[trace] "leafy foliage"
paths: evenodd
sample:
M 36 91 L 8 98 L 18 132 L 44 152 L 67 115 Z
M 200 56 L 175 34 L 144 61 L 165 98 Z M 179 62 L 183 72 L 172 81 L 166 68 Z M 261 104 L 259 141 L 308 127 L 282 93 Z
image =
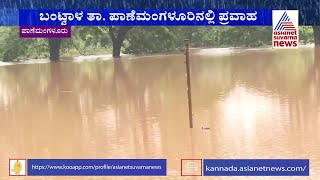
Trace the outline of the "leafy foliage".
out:
M 299 26 L 299 38 L 302 44 L 303 43 L 307 43 L 314 42 L 313 30 L 312 27 L 305 26 L 301 26 L 300 28 Z
M 72 30 L 72 37 L 71 39 L 67 39 L 63 41 L 61 51 L 62 49 L 62 54 L 67 55 L 77 55 L 79 54 L 84 55 L 95 54 L 95 52 L 104 51 L 109 50 L 112 45 L 110 38 L 108 34 L 107 27 L 95 27 L 97 26 L 90 27 L 80 26 L 78 27 L 73 27 Z
M 162 27 L 137 27 L 133 29 L 135 30 L 130 31 L 127 36 L 127 41 L 125 51 L 125 53 L 135 54 L 148 53 L 152 53 L 169 52 L 174 50 L 175 48 L 175 43 L 177 42 L 177 38 L 175 34 L 174 34 L 166 27 L 160 26 Z
M 8 61 L 19 58 L 21 56 L 28 56 L 30 49 L 32 49 L 31 45 L 37 40 L 35 39 L 27 39 L 19 38 L 19 29 L 16 27 L 0 27 L 2 36 L 0 42 L 0 46 L 1 50 L 0 53 L 3 61 Z
M 129 31 L 124 42 L 124 53 L 135 54 L 162 53 L 172 52 L 182 48 L 184 39 L 190 39 L 192 47 L 255 47 L 265 45 L 271 45 L 272 41 L 272 27 L 232 27 L 228 26 L 218 27 L 186 26 L 176 27 L 155 26 L 151 27 L 135 27 Z M 87 55 L 92 54 L 109 53 L 112 46 L 112 42 L 109 33 L 109 27 L 80 27 L 72 27 L 72 39 L 63 39 L 60 52 L 62 56 Z M 48 41 L 45 39 L 23 39 L 19 38 L 19 27 L 0 27 L 0 59 L 4 61 L 9 61 L 17 59 L 38 58 L 47 58 L 49 54 Z M 299 28 L 299 34 L 301 43 L 306 43 L 313 42 L 313 28 L 304 26 Z

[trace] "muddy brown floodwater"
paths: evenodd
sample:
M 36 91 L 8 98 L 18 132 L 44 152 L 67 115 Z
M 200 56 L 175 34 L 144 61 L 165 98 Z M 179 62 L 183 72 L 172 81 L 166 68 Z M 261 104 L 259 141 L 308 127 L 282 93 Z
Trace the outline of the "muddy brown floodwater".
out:
M 194 124 L 194 128 L 189 130 L 185 66 L 183 55 L 140 57 L 127 57 L 115 62 L 106 60 L 31 64 L 0 66 L 0 179 L 8 179 L 8 158 L 167 158 L 168 160 L 168 176 L 160 179 L 196 179 L 198 178 L 180 177 L 180 158 L 305 158 L 310 159 L 310 177 L 302 177 L 296 179 L 320 179 L 320 54 L 312 48 L 304 48 L 296 50 L 238 51 L 219 56 L 214 56 L 206 51 L 191 54 L 191 72 Z M 236 177 L 212 177 L 209 179 L 241 179 Z M 47 177 L 37 178 L 28 177 L 28 179 L 56 179 Z M 111 178 L 109 179 L 134 179 L 127 177 Z M 261 177 L 261 179 L 274 179 L 275 177 Z M 155 179 L 150 177 L 136 179 Z M 248 179 L 260 179 L 255 176 Z M 295 179 L 283 177 L 278 179 Z

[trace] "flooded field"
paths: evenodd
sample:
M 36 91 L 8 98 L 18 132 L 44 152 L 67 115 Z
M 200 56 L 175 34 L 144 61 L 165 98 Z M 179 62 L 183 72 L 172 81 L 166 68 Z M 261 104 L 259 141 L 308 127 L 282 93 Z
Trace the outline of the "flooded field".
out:
M 320 58 L 312 47 L 296 50 L 266 50 L 234 51 L 222 56 L 215 56 L 207 51 L 191 55 L 191 73 L 194 128 L 189 130 L 187 98 L 187 91 L 184 56 L 180 55 L 137 57 L 126 57 L 121 60 L 104 60 L 49 63 L 27 64 L 0 66 L 0 168 L 0 178 L 6 179 L 8 175 L 8 158 L 168 158 L 168 177 L 163 179 L 198 179 L 196 178 L 180 177 L 180 158 L 248 158 L 252 159 L 265 158 L 299 158 L 310 159 L 310 176 L 301 179 L 320 179 Z M 240 179 L 235 177 L 212 177 L 209 179 Z M 113 179 L 134 179 L 126 177 Z M 260 178 L 262 179 L 274 179 L 269 177 Z M 249 179 L 260 179 L 253 176 Z

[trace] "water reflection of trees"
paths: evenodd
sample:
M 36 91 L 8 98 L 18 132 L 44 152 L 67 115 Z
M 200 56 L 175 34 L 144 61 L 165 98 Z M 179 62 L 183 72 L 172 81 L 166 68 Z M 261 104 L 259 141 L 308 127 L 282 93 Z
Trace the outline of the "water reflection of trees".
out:
M 304 50 L 280 52 L 254 52 L 237 54 L 237 55 L 229 57 L 194 57 L 195 61 L 193 65 L 193 74 L 194 82 L 193 82 L 195 94 L 207 94 L 203 97 L 217 96 L 222 95 L 226 92 L 231 89 L 237 84 L 242 84 L 249 87 L 263 91 L 278 93 L 278 94 L 291 96 L 304 95 L 300 92 L 306 89 L 306 83 L 310 83 L 307 76 L 310 72 L 310 68 L 313 67 L 313 56 L 312 52 L 309 48 L 308 50 Z

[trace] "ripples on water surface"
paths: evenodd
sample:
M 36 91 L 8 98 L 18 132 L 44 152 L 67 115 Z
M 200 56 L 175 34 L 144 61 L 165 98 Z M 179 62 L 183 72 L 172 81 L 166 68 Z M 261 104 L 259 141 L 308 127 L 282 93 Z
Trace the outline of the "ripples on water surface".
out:
M 184 55 L 130 58 L 133 60 L 111 61 L 94 61 L 26 64 L 0 67 L 0 168 L 0 177 L 7 178 L 7 167 L 8 159 L 14 157 L 39 158 L 168 158 L 168 179 L 198 179 L 196 178 L 180 178 L 180 158 L 310 158 L 311 176 L 302 179 L 320 179 L 320 93 L 319 65 L 314 60 L 320 61 L 319 55 L 311 48 L 290 51 L 254 51 L 231 53 L 227 56 L 214 56 L 205 53 L 192 55 L 192 91 L 195 129 L 188 129 L 188 115 Z M 208 126 L 210 130 L 201 129 Z M 115 178 L 119 179 L 133 179 L 131 178 Z M 261 179 L 256 177 L 248 179 Z

